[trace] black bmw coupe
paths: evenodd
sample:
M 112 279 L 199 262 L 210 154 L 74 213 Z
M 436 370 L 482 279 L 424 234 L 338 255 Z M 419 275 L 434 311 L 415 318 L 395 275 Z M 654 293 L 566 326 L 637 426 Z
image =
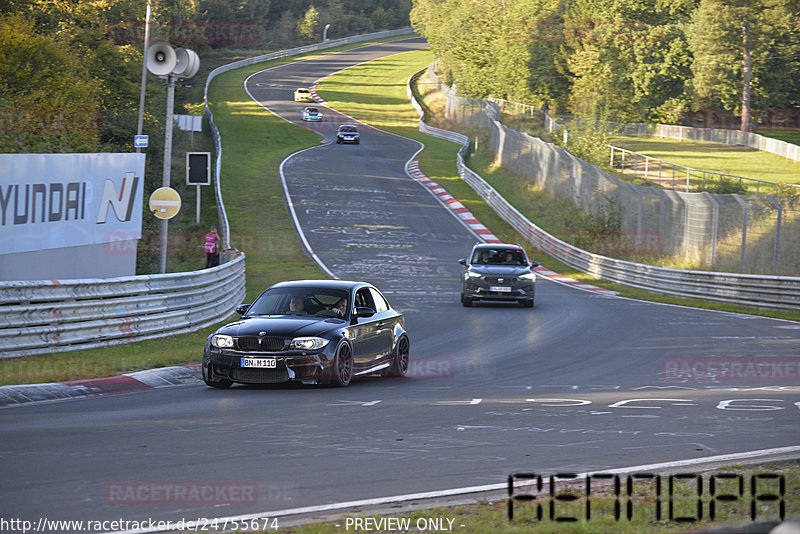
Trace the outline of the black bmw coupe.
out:
M 207 338 L 202 363 L 203 380 L 211 387 L 226 388 L 234 383 L 261 384 L 297 381 L 309 384 L 328 383 L 346 387 L 354 376 L 377 373 L 387 376 L 405 376 L 409 365 L 409 342 L 403 315 L 391 307 L 381 292 L 368 283 L 336 280 L 305 280 L 278 283 L 267 289 L 251 304 L 242 304 L 237 309 L 243 318 L 222 327 Z

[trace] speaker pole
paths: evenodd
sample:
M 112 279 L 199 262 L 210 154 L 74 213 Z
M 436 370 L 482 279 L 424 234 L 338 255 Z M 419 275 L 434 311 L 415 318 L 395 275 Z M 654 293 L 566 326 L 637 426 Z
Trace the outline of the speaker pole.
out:
M 149 44 L 150 30 L 151 5 L 150 0 L 148 0 L 146 10 L 146 19 L 144 39 L 143 61 L 142 70 L 142 75 L 140 92 L 139 109 L 137 135 L 141 135 L 143 132 L 143 119 L 146 87 L 147 65 L 147 56 Z M 141 149 L 137 147 L 135 152 L 140 153 Z
M 173 74 L 167 74 L 167 98 L 164 149 L 164 156 L 162 182 L 162 187 L 170 187 L 171 160 L 172 144 L 173 116 L 175 77 Z M 160 240 L 159 273 L 166 273 L 167 246 L 168 238 L 168 219 L 161 220 Z

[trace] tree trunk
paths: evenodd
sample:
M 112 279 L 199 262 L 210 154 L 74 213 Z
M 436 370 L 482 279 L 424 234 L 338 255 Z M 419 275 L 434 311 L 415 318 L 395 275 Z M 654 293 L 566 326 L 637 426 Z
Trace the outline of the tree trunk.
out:
M 750 125 L 751 87 L 751 58 L 748 39 L 749 37 L 749 24 L 746 20 L 743 26 L 743 85 L 742 98 L 741 131 L 748 132 L 752 130 Z

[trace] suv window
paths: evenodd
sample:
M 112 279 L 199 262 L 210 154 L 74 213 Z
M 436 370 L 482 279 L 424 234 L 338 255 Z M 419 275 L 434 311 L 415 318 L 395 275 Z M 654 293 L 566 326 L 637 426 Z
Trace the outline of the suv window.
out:
M 511 265 L 522 266 L 527 264 L 524 252 L 518 249 L 498 248 L 490 248 L 479 248 L 474 251 L 471 263 L 476 264 L 505 265 Z

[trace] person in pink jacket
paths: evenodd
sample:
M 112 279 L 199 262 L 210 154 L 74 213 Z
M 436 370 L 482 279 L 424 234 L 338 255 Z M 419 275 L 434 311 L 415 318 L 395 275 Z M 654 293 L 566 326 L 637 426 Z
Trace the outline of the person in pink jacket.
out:
M 216 227 L 212 226 L 209 233 L 205 234 L 204 248 L 207 256 L 206 267 L 204 268 L 209 268 L 219 264 L 219 237 L 217 233 Z

